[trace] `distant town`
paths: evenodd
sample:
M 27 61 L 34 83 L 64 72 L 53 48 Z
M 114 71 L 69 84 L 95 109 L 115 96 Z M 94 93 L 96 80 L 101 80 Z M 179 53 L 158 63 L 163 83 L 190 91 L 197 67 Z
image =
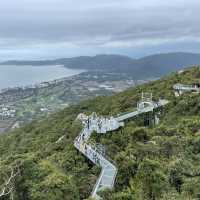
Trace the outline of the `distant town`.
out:
M 130 87 L 147 82 L 153 79 L 145 80 L 135 80 L 132 75 L 127 74 L 111 73 L 105 72 L 105 73 L 92 71 L 94 72 L 85 72 L 78 75 L 33 85 L 25 86 L 22 87 L 6 88 L 0 91 L 0 133 L 10 129 L 18 127 L 22 124 L 29 122 L 35 119 L 39 119 L 56 111 L 64 108 L 72 104 L 75 104 L 83 100 L 93 97 L 101 95 L 111 95 L 115 93 L 120 92 Z
M 2 120 L 10 118 L 14 118 L 16 113 L 16 110 L 11 107 L 3 105 L 1 105 L 0 108 L 0 119 Z

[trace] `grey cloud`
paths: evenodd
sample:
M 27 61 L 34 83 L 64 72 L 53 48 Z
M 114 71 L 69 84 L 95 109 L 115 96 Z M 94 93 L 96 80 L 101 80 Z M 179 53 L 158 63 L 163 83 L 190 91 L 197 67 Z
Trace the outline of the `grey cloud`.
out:
M 92 49 L 99 48 L 103 49 L 107 46 L 111 47 L 120 48 L 126 47 L 128 42 L 133 48 L 135 44 L 145 46 L 156 44 L 164 44 L 168 41 L 180 42 L 181 37 L 186 41 L 195 41 L 200 35 L 200 26 L 199 28 L 200 16 L 199 12 L 200 6 L 199 0 L 192 0 L 185 2 L 185 0 L 170 0 L 166 1 L 150 0 L 141 0 L 139 1 L 133 0 L 67 0 L 10 0 L 0 2 L 0 41 L 1 49 L 14 48 L 30 48 L 38 45 L 46 48 L 50 44 L 53 46 L 66 46 L 70 49 L 73 45 L 77 48 L 88 46 Z

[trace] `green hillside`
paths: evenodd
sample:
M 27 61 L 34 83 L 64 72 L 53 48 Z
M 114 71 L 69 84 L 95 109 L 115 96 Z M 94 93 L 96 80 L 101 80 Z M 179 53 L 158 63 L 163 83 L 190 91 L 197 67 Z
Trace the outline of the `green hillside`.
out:
M 169 104 L 164 110 L 164 114 L 158 126 L 145 128 L 140 118 L 127 122 L 125 127 L 108 135 L 102 136 L 94 135 L 91 139 L 92 142 L 97 142 L 105 145 L 108 156 L 116 162 L 118 169 L 117 180 L 113 191 L 105 191 L 100 195 L 106 200 L 191 200 L 200 199 L 200 96 L 197 94 L 187 93 L 175 99 L 172 87 L 177 82 L 191 84 L 200 80 L 200 67 L 194 67 L 181 73 L 175 73 L 161 79 L 126 91 L 113 96 L 99 97 L 83 102 L 77 106 L 73 106 L 53 115 L 48 118 L 38 122 L 34 122 L 22 128 L 5 135 L 0 136 L 0 183 L 2 187 L 5 180 L 10 174 L 11 168 L 19 172 L 10 186 L 14 185 L 13 199 L 18 200 L 76 200 L 88 198 L 99 174 L 100 169 L 91 163 L 74 148 L 73 143 L 74 140 L 81 130 L 81 125 L 74 120 L 78 114 L 83 112 L 87 114 L 95 111 L 99 114 L 106 115 L 116 115 L 134 109 L 142 91 L 153 93 L 155 100 L 161 97 L 170 100 Z M 4 200 L 11 199 L 9 194 L 2 199 Z

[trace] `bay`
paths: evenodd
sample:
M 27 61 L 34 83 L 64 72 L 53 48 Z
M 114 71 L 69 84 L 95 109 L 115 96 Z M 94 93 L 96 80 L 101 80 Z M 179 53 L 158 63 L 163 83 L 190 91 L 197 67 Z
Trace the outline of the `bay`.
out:
M 40 82 L 50 81 L 63 78 L 68 77 L 82 73 L 84 70 L 71 69 L 56 65 L 52 66 L 28 66 L 22 65 L 24 66 L 8 65 L 0 65 L 0 90 L 5 88 L 14 87 L 18 87 L 37 84 L 42 83 Z

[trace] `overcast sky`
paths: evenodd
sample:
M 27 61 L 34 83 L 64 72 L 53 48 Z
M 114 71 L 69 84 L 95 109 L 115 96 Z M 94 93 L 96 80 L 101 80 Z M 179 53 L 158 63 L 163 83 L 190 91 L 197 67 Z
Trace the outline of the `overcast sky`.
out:
M 142 56 L 154 53 L 174 51 L 181 51 L 200 52 L 200 0 L 168 0 L 164 1 L 158 0 L 0 0 L 0 60 L 15 59 L 37 59 L 65 57 L 84 55 L 91 55 L 107 53 L 108 54 L 123 54 L 135 57 Z

